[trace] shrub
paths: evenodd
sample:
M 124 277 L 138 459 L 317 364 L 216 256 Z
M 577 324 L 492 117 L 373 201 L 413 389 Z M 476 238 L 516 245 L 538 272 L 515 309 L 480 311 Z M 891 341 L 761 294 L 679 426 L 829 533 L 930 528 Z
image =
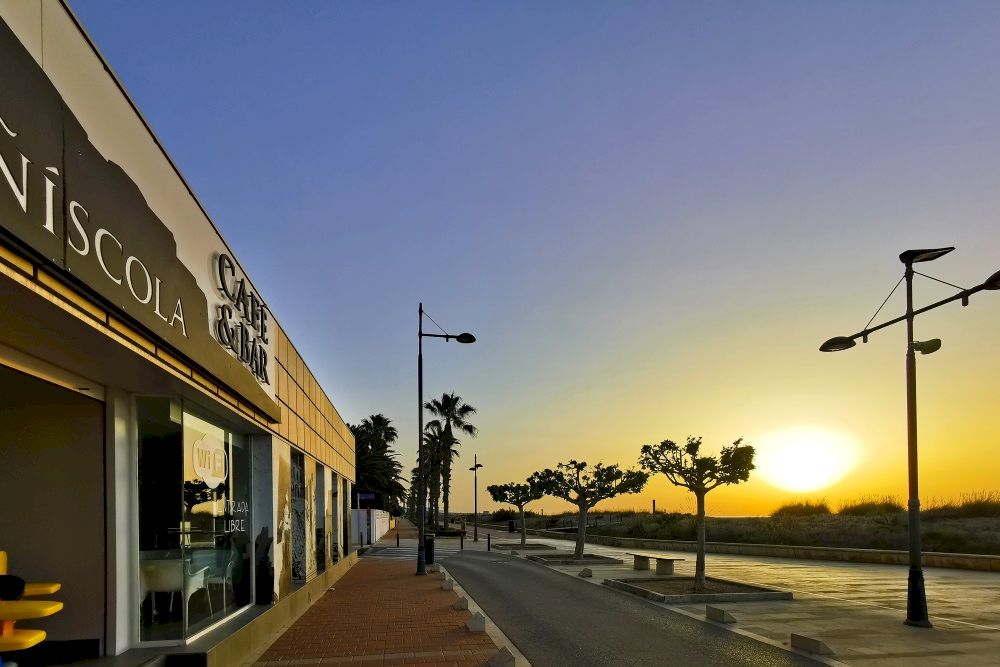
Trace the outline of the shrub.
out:
M 973 551 L 970 544 L 969 536 L 953 530 L 935 530 L 931 529 L 923 532 L 923 546 L 924 550 L 929 551 L 951 553 L 968 553 Z
M 837 514 L 852 516 L 866 516 L 890 514 L 904 511 L 904 506 L 896 497 L 887 495 L 880 496 L 866 495 L 856 500 L 843 503 L 839 509 Z
M 827 515 L 831 514 L 831 509 L 825 500 L 813 501 L 804 501 L 784 504 L 772 512 L 771 517 L 796 517 L 822 515 Z
M 503 508 L 493 512 L 490 519 L 494 522 L 505 522 L 510 520 L 519 518 L 517 513 L 515 510 L 507 508 Z
M 922 512 L 923 516 L 930 519 L 939 518 L 966 518 L 989 517 L 1000 517 L 1000 491 L 982 491 L 977 493 L 963 494 L 957 502 L 949 501 L 939 504 L 934 504 Z

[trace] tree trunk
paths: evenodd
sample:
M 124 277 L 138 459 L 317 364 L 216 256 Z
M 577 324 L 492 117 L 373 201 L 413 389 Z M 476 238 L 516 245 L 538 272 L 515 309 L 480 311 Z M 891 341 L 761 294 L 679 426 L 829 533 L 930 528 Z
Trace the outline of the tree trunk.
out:
M 438 524 L 439 518 L 439 503 L 441 487 L 441 473 L 440 464 L 437 463 L 431 467 L 430 488 L 430 493 L 431 511 L 429 515 L 431 524 Z
M 697 549 L 695 579 L 695 592 L 703 592 L 705 589 L 705 544 L 706 540 L 705 523 L 705 492 L 696 492 L 697 508 Z
M 588 508 L 582 504 L 579 508 L 579 524 L 574 555 L 574 560 L 581 560 L 583 556 L 585 544 L 587 525 L 587 514 Z
M 452 462 L 450 456 L 446 456 L 443 462 L 442 475 L 442 485 L 444 524 L 445 528 L 448 528 L 449 516 L 449 506 L 450 486 Z
M 519 507 L 521 523 L 521 547 L 525 546 L 526 542 L 526 535 L 525 514 L 524 507 L 523 505 Z
M 443 486 L 442 491 L 442 495 L 444 515 L 444 529 L 448 528 L 450 485 L 451 478 L 454 438 L 450 421 L 445 425 L 445 436 L 443 444 L 444 448 L 440 455 L 440 460 L 441 474 Z

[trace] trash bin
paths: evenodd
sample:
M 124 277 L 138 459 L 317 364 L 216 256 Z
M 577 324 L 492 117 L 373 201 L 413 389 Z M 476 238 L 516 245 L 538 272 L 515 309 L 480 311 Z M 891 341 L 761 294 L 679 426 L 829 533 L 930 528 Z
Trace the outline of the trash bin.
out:
M 516 532 L 515 528 L 515 524 L 514 520 L 509 520 L 508 523 L 508 533 L 512 533 Z
M 425 534 L 425 538 L 424 542 L 425 548 L 425 561 L 428 565 L 434 563 L 434 546 L 435 534 Z

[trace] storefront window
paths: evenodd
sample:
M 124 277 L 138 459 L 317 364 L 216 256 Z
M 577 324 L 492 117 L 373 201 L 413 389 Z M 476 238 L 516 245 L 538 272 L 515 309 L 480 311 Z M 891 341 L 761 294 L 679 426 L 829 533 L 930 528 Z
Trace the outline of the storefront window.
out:
M 299 586 L 306 581 L 307 556 L 306 551 L 306 490 L 305 457 L 301 452 L 293 449 L 291 453 L 291 505 L 292 527 L 291 531 L 292 545 L 292 578 L 294 586 Z
M 315 555 L 316 571 L 321 573 L 326 569 L 327 539 L 327 510 L 325 502 L 325 480 L 326 472 L 323 466 L 317 463 L 315 477 L 315 549 Z
M 187 604 L 187 636 L 194 633 L 249 603 L 251 599 L 250 476 L 250 459 L 247 438 L 184 411 L 185 474 L 183 488 L 184 520 L 182 527 L 182 548 L 184 555 L 186 583 L 185 596 L 190 601 L 197 595 L 203 603 Z
M 252 594 L 250 520 L 250 452 L 247 438 L 181 407 L 180 402 L 157 398 L 141 398 L 137 400 L 139 447 L 139 500 L 140 640 L 148 641 L 186 638 L 251 602 Z
M 184 587 L 180 529 L 182 520 L 182 485 L 184 461 L 181 406 L 179 402 L 161 398 L 137 398 L 136 403 L 138 430 L 138 502 L 140 639 L 146 641 L 182 639 L 183 633 L 183 605 L 178 602 Z

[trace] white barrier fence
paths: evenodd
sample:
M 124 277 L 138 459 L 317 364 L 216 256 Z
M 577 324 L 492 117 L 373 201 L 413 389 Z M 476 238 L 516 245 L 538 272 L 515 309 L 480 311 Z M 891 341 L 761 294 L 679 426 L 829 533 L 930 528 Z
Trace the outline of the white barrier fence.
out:
M 351 516 L 352 526 L 355 534 L 351 538 L 359 540 L 359 544 L 364 545 L 373 544 L 390 530 L 392 526 L 392 519 L 387 511 L 372 509 L 351 509 Z

